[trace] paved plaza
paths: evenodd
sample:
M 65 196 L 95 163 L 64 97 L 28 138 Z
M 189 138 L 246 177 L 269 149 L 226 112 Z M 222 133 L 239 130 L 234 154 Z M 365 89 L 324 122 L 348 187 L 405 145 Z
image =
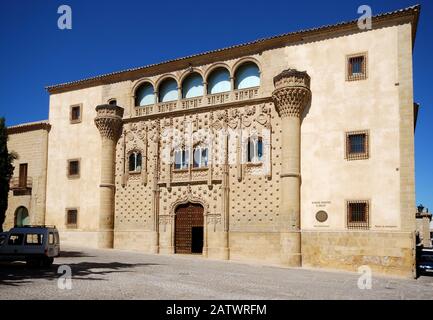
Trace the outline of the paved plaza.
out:
M 128 251 L 91 249 L 63 248 L 62 257 L 56 259 L 52 268 L 45 270 L 28 269 L 23 263 L 0 263 L 0 299 L 433 299 L 433 277 L 421 277 L 416 280 L 373 276 L 372 289 L 358 289 L 359 274 L 354 273 L 304 269 L 293 269 L 225 261 L 218 261 L 206 259 L 199 256 L 175 255 L 152 255 Z M 72 272 L 72 289 L 60 289 L 58 285 L 60 276 L 58 272 L 61 265 L 69 265 Z M 61 279 L 60 283 L 64 288 L 67 283 Z

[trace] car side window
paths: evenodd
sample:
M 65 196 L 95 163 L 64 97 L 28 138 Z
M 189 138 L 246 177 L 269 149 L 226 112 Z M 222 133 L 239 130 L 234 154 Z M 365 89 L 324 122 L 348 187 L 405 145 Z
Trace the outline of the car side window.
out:
M 0 235 L 0 245 L 3 245 L 4 241 L 5 243 L 6 236 L 2 235 L 1 237 Z
M 22 245 L 24 237 L 24 234 L 22 234 L 14 233 L 9 236 L 8 245 Z
M 28 233 L 30 234 L 26 234 L 25 243 L 27 245 L 41 245 L 43 242 L 43 234 L 32 234 Z
M 58 244 L 60 243 L 59 236 L 58 232 L 55 232 L 55 243 Z
M 55 241 L 54 234 L 50 232 L 49 235 L 49 244 L 51 245 L 55 243 Z

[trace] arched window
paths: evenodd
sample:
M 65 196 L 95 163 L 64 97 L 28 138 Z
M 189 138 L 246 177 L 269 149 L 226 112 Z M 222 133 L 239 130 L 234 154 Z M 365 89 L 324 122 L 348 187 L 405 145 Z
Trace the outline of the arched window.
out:
M 155 103 L 154 90 L 154 89 L 151 83 L 147 82 L 145 82 L 138 87 L 135 93 L 135 105 L 137 106 L 141 106 L 150 105 Z
M 207 79 L 208 85 L 208 92 L 209 94 L 213 94 L 225 92 L 230 91 L 231 89 L 230 75 L 228 70 L 222 67 L 218 67 L 220 68 L 217 68 L 211 72 Z
M 116 106 L 117 104 L 117 100 L 115 99 L 110 99 L 108 102 L 109 105 L 113 105 Z
M 182 98 L 191 98 L 201 96 L 203 96 L 203 80 L 200 74 L 196 73 L 192 73 L 185 78 L 182 83 Z
M 15 226 L 19 227 L 27 225 L 30 225 L 30 219 L 27 208 L 22 206 L 18 208 L 17 208 L 15 212 Z
M 159 86 L 159 102 L 166 102 L 173 101 L 178 99 L 178 94 L 177 83 L 173 78 L 169 78 L 164 80 L 163 81 Z
M 193 167 L 196 168 L 204 168 L 208 166 L 208 148 L 204 146 L 197 146 L 194 148 L 193 157 Z
M 242 89 L 260 86 L 260 74 L 258 66 L 252 62 L 247 62 L 238 67 L 235 73 L 235 89 Z
M 184 149 L 179 148 L 174 151 L 174 169 L 187 169 L 189 165 L 189 149 L 182 148 Z
M 263 160 L 263 141 L 261 137 L 251 137 L 248 139 L 247 148 L 247 162 L 259 162 Z
M 131 173 L 137 172 L 141 172 L 142 160 L 142 156 L 140 152 L 132 152 L 129 156 L 129 172 L 133 172 Z

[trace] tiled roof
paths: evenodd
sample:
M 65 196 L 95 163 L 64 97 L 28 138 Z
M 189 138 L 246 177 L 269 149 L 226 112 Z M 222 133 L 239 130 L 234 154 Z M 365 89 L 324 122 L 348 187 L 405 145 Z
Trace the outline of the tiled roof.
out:
M 276 39 L 285 38 L 298 35 L 304 35 L 316 32 L 331 30 L 341 27 L 349 26 L 357 23 L 358 20 L 352 20 L 330 25 L 326 25 L 319 27 L 295 31 L 265 38 L 258 39 L 253 41 L 227 47 L 186 56 L 161 62 L 114 72 L 104 74 L 79 80 L 68 82 L 60 84 L 47 86 L 46 88 L 50 93 L 54 90 L 87 83 L 91 84 L 91 82 L 108 80 L 111 77 L 123 74 L 147 69 L 153 67 L 161 66 L 175 62 L 212 54 L 235 49 L 238 48 L 250 46 L 271 41 Z M 415 5 L 402 9 L 377 15 L 373 17 L 373 22 L 384 19 L 384 18 L 393 17 L 406 14 L 415 14 L 415 24 L 414 29 L 415 29 L 421 5 Z
M 50 126 L 49 121 L 47 120 L 42 120 L 44 121 L 31 122 L 7 127 L 7 130 L 8 134 L 13 134 L 42 129 L 49 130 Z

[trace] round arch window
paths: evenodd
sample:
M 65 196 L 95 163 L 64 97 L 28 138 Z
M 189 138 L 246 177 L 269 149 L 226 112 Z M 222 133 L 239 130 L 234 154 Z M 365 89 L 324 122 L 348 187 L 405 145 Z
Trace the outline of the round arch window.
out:
M 231 86 L 230 75 L 228 70 L 222 67 L 219 67 L 211 72 L 207 79 L 208 85 L 208 94 L 214 94 L 218 93 L 227 92 L 231 90 Z
M 244 89 L 249 88 L 256 87 L 260 86 L 260 74 L 258 66 L 252 62 L 246 62 L 239 67 L 236 71 L 235 76 L 235 89 Z
M 172 78 L 168 78 L 168 79 L 163 80 L 159 87 L 159 102 L 165 102 L 174 101 L 178 99 L 178 92 L 177 85 L 176 81 Z
M 203 91 L 204 89 L 203 84 L 203 80 L 200 74 L 196 73 L 193 73 L 189 75 L 183 80 L 182 87 L 182 98 L 191 98 L 196 97 L 203 96 Z
M 145 82 L 138 87 L 135 93 L 135 105 L 137 106 L 141 106 L 150 105 L 155 103 L 154 90 L 154 89 L 151 83 Z

